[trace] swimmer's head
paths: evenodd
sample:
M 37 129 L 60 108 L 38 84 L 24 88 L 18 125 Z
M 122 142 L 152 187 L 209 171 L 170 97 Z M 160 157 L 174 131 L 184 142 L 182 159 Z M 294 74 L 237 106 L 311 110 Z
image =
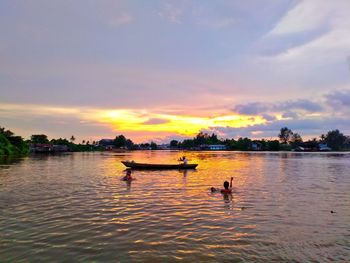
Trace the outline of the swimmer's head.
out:
M 216 192 L 216 189 L 213 187 L 211 187 L 211 192 Z
M 223 185 L 225 189 L 228 189 L 229 187 L 229 182 L 227 181 L 225 181 Z

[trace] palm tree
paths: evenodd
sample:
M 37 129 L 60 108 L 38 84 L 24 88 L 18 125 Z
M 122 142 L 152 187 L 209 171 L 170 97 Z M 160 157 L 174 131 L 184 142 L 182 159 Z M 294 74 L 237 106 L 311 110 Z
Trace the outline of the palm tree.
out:
M 75 138 L 73 134 L 70 139 L 71 142 L 73 143 L 75 140 Z
M 320 136 L 321 142 L 324 142 L 326 138 L 327 137 L 323 134 Z

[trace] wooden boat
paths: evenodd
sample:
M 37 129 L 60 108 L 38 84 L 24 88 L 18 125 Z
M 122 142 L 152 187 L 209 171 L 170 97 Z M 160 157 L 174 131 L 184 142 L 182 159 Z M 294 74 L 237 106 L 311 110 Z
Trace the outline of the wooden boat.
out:
M 142 163 L 138 163 L 131 161 L 121 161 L 125 166 L 134 169 L 144 169 L 157 170 L 161 169 L 165 170 L 170 169 L 194 169 L 196 168 L 198 164 L 152 164 Z

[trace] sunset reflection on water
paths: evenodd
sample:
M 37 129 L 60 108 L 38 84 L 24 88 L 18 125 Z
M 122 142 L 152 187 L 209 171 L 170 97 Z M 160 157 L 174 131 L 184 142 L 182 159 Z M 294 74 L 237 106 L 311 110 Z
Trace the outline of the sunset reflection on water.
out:
M 348 243 L 350 215 L 349 206 L 349 178 L 346 172 L 350 170 L 349 154 L 336 156 L 321 154 L 215 152 L 138 151 L 122 153 L 79 153 L 60 156 L 47 156 L 26 158 L 15 163 L 0 166 L 0 209 L 0 240 L 1 244 L 0 257 L 8 261 L 30 261 L 55 260 L 58 254 L 63 261 L 73 259 L 80 261 L 142 261 L 235 261 L 324 261 L 325 254 L 332 261 L 341 261 L 348 258 Z M 133 171 L 132 175 L 136 180 L 129 183 L 121 180 L 125 169 L 121 161 L 126 160 L 149 163 L 175 163 L 185 154 L 190 163 L 198 163 L 198 169 L 185 171 L 174 170 L 158 171 Z M 222 188 L 225 180 L 229 181 L 233 177 L 233 195 L 211 194 L 210 187 Z M 337 214 L 331 214 L 329 210 L 335 210 Z

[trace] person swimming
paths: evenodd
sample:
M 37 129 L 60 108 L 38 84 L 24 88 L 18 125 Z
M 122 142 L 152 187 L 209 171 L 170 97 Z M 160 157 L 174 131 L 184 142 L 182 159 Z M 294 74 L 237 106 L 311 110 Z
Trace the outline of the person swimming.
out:
M 127 171 L 126 169 L 126 174 L 122 179 L 123 181 L 127 181 L 129 182 L 136 179 L 131 176 L 131 171 L 129 168 Z
M 230 182 L 230 183 L 227 181 L 225 181 L 223 185 L 224 187 L 225 188 L 220 190 L 214 187 L 212 187 L 210 188 L 212 193 L 220 191 L 223 194 L 231 194 L 232 192 L 232 185 L 233 177 L 231 177 Z

